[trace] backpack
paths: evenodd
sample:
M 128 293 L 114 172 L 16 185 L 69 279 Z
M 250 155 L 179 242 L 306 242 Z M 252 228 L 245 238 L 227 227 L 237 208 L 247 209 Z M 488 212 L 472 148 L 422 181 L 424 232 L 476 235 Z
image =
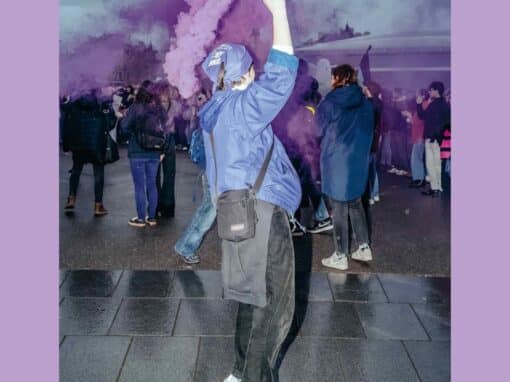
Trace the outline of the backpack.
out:
M 144 111 L 144 113 L 138 117 L 136 128 L 136 137 L 137 141 L 141 147 L 146 150 L 163 150 L 166 140 L 165 133 L 162 127 L 159 116 L 153 111 L 149 109 Z
M 190 149 L 189 151 L 191 160 L 196 164 L 202 169 L 205 169 L 206 165 L 205 150 L 202 131 L 199 127 L 193 131 L 191 138 Z

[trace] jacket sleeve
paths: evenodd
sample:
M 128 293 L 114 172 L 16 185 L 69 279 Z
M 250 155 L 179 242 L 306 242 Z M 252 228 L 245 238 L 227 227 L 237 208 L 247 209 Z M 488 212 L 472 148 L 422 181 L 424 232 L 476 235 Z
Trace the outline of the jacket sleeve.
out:
M 318 136 L 321 140 L 324 135 L 324 132 L 327 125 L 330 122 L 332 109 L 332 104 L 326 99 L 320 103 L 317 114 L 317 128 Z
M 137 105 L 135 104 L 130 107 L 128 111 L 126 116 L 120 120 L 119 126 L 118 126 L 120 134 L 122 140 L 129 139 L 130 133 L 135 130 L 137 115 Z
M 299 62 L 296 56 L 285 53 L 271 48 L 267 62 L 264 67 L 264 72 L 259 79 L 245 90 L 239 100 L 240 104 L 239 109 L 246 124 L 254 136 L 260 133 L 277 115 L 283 107 L 290 96 L 294 86 Z
M 421 120 L 425 120 L 426 116 L 426 111 L 423 107 L 423 103 L 419 104 L 417 104 L 417 114 L 418 116 Z

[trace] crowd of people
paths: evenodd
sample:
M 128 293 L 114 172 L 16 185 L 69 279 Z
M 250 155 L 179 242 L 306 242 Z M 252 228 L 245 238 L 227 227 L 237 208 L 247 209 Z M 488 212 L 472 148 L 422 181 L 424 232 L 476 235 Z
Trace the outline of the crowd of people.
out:
M 325 267 L 347 270 L 349 258 L 366 263 L 373 260 L 370 238 L 369 206 L 380 201 L 379 172 L 383 171 L 411 178 L 410 187 L 419 189 L 431 183 L 424 195 L 435 197 L 441 195 L 450 175 L 451 136 L 449 94 L 441 82 L 433 81 L 427 89 L 419 89 L 413 97 L 401 89 L 387 90 L 374 81 L 360 82 L 357 71 L 351 65 L 338 65 L 331 72 L 331 91 L 322 98 L 317 81 L 309 75 L 306 64 L 294 56 L 284 0 L 263 0 L 273 16 L 274 43 L 262 73 L 257 80 L 252 58 L 244 45 L 224 44 L 211 51 L 201 67 L 213 84 L 211 91 L 202 90 L 189 100 L 180 99 L 178 91 L 164 80 L 146 81 L 138 86 L 91 90 L 74 98 L 63 97 L 61 101 L 61 135 L 64 152 L 71 151 L 73 161 L 65 210 L 69 215 L 74 212 L 80 175 L 85 164 L 90 163 L 94 168 L 95 215 L 99 217 L 108 213 L 102 202 L 105 165 L 119 159 L 113 153 L 116 144 L 126 143 L 132 177 L 137 215 L 126 223 L 136 228 L 157 225 L 159 218 L 173 218 L 175 211 L 176 149 L 189 150 L 191 159 L 201 170 L 203 198 L 188 226 L 174 246 L 175 251 L 187 265 L 200 262 L 197 252 L 204 237 L 216 219 L 222 244 L 222 272 L 225 297 L 239 301 L 236 335 L 236 362 L 227 382 L 273 380 L 277 379 L 276 356 L 291 323 L 294 309 L 294 254 L 292 236 L 332 231 L 335 251 L 321 261 Z M 307 227 L 301 220 L 300 209 L 311 207 L 315 217 Z M 351 230 L 359 246 L 350 254 Z

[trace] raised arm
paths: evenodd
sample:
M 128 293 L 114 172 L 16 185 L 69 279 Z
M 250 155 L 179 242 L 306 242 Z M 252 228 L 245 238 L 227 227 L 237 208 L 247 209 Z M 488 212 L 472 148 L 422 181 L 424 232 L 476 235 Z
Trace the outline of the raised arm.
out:
M 293 46 L 287 14 L 286 4 L 286 0 L 263 0 L 264 3 L 273 16 L 273 46 L 276 48 L 281 47 L 290 48 L 291 51 L 284 50 L 289 54 L 293 54 Z
M 242 97 L 242 104 L 243 116 L 253 135 L 260 133 L 276 116 L 284 106 L 291 94 L 295 83 L 299 61 L 294 55 L 287 14 L 285 0 L 263 0 L 273 17 L 273 47 L 270 52 L 261 77 L 246 90 Z

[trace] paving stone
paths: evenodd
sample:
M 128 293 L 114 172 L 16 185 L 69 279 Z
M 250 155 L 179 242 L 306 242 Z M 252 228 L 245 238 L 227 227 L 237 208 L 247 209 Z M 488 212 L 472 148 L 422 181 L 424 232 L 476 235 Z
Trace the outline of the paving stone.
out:
M 311 272 L 313 273 L 305 272 L 296 273 L 296 295 L 299 300 L 320 301 L 331 301 L 333 300 L 326 273 Z
M 174 332 L 174 335 L 192 335 L 233 335 L 235 331 L 235 322 L 238 303 L 230 300 L 219 300 L 194 299 L 190 300 L 182 300 L 179 311 Z
M 84 336 L 71 336 L 66 338 L 60 349 L 60 382 L 115 382 L 117 378 L 131 339 L 128 337 Z
M 421 382 L 446 382 L 450 381 L 451 366 L 450 361 L 451 358 L 450 343 L 445 341 L 431 342 L 406 341 L 405 345 L 414 364 L 421 378 Z
M 353 304 L 349 303 L 325 302 L 309 302 L 308 307 L 300 333 L 301 336 L 324 337 L 359 338 L 364 338 L 363 330 L 355 310 Z
M 386 296 L 376 275 L 372 274 L 356 274 L 334 273 L 329 273 L 328 275 L 333 293 L 333 298 L 337 301 L 355 301 L 386 302 L 388 301 Z
M 173 276 L 173 272 L 161 271 L 125 271 L 123 274 L 115 293 L 115 297 L 168 297 L 172 282 Z
M 60 312 L 60 335 L 106 335 L 112 323 L 118 308 L 119 303 L 109 298 L 77 298 L 67 297 L 59 308 Z
M 358 312 L 366 334 L 368 339 L 397 339 L 428 340 L 427 335 L 410 306 L 406 304 L 392 304 L 371 303 L 367 304 L 356 304 L 356 309 Z
M 173 299 L 155 298 L 128 298 L 123 300 L 121 306 L 109 333 L 115 335 L 171 335 L 174 324 L 179 302 Z
M 451 336 L 451 326 L 450 309 L 449 305 L 439 304 L 413 304 L 413 307 L 421 322 L 432 340 L 450 340 Z
M 405 275 L 379 274 L 379 278 L 388 297 L 390 302 L 403 303 L 449 303 L 450 299 L 450 278 L 434 277 L 424 277 Z
M 231 336 L 227 337 L 201 337 L 200 340 L 199 353 L 194 381 L 197 382 L 223 381 L 232 371 L 235 359 L 234 337 Z
M 199 338 L 173 337 L 136 337 L 133 341 L 128 353 L 119 381 L 122 382 L 166 382 L 170 381 L 175 382 L 192 382 L 198 350 Z
M 69 272 L 60 270 L 59 273 L 59 287 L 61 287 L 65 280 L 68 275 L 68 273 Z
M 340 360 L 340 351 L 339 340 L 320 338 L 298 338 L 294 341 L 283 359 L 279 372 L 280 382 L 305 382 L 328 381 L 342 382 L 347 380 L 344 377 Z
M 217 271 L 176 271 L 175 274 L 173 286 L 170 296 L 172 297 L 189 298 L 222 298 L 223 294 L 221 272 Z
M 349 382 L 408 382 L 414 381 L 419 382 L 419 379 L 411 363 L 401 342 L 399 341 L 373 341 L 341 340 L 339 350 L 341 354 L 341 360 L 346 379 Z
M 111 297 L 114 290 L 121 275 L 122 271 L 101 271 L 79 270 L 77 271 L 70 271 L 64 283 L 61 288 L 61 295 L 77 297 Z

